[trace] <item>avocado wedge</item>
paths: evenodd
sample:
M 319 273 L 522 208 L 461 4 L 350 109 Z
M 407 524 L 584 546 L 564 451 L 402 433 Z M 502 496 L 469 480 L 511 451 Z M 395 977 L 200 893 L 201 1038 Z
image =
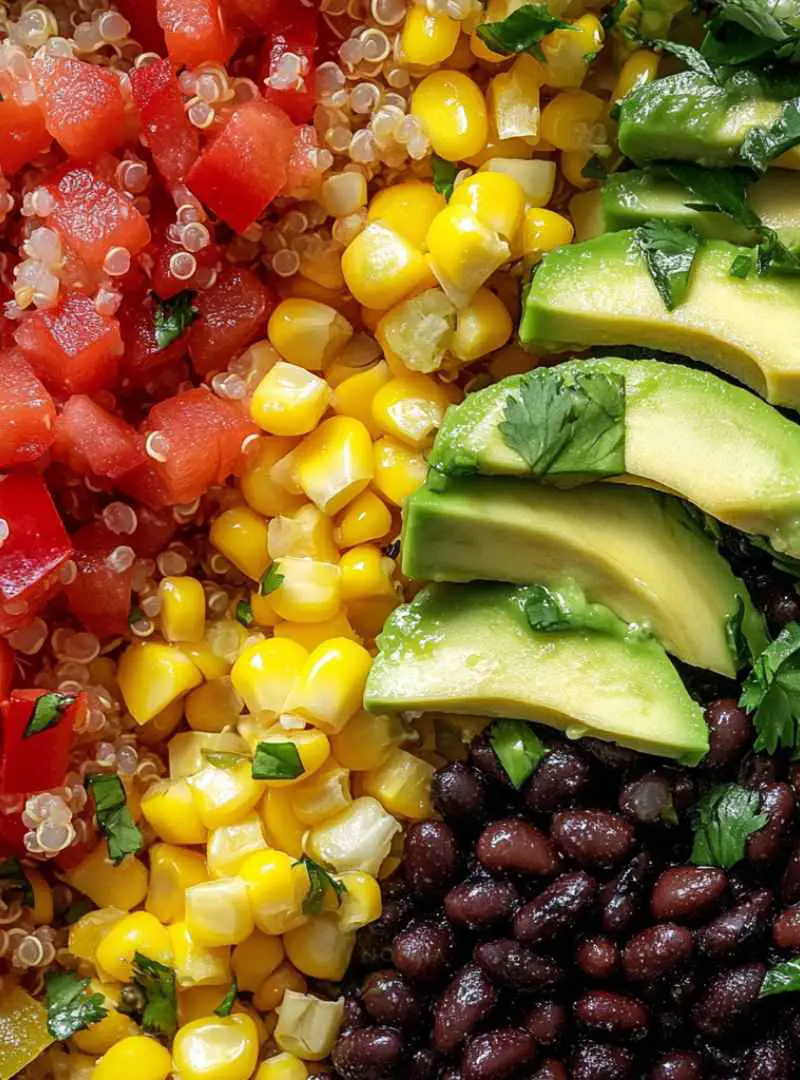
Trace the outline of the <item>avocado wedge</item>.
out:
M 800 558 L 800 428 L 748 391 L 727 383 L 710 373 L 660 361 L 607 358 L 575 361 L 514 376 L 468 396 L 463 403 L 448 410 L 428 461 L 440 473 L 457 476 L 472 473 L 532 476 L 532 470 L 524 458 L 507 443 L 500 429 L 510 396 L 518 398 L 523 380 L 557 380 L 589 371 L 622 382 L 624 389 L 624 467 L 607 479 L 654 488 L 679 495 L 713 517 L 743 531 L 767 537 L 774 549 Z M 550 473 L 547 479 L 562 484 L 562 478 Z
M 526 611 L 536 589 L 484 583 L 472 585 L 432 585 L 390 616 L 378 640 L 379 649 L 366 683 L 364 707 L 373 712 L 416 710 L 522 718 L 558 728 L 572 738 L 592 735 L 633 749 L 696 764 L 708 750 L 708 735 L 700 707 L 692 700 L 660 645 L 652 637 L 632 632 L 611 614 L 598 612 L 598 629 L 577 623 L 574 629 L 533 631 Z
M 599 345 L 632 345 L 679 353 L 723 371 L 776 404 L 800 409 L 800 290 L 796 279 L 780 275 L 732 277 L 729 271 L 735 257 L 743 250 L 722 241 L 706 241 L 697 253 L 687 297 L 675 310 L 669 313 L 659 295 L 630 231 L 620 231 L 554 250 L 544 258 L 527 291 L 520 333 L 521 343 L 534 353 L 559 352 Z
M 739 642 L 731 639 L 733 627 L 740 621 L 750 655 L 759 655 L 767 642 L 762 619 L 753 608 L 746 591 L 712 541 L 677 499 L 641 489 L 604 484 L 566 490 L 509 478 L 471 477 L 450 480 L 439 490 L 421 487 L 405 502 L 401 548 L 403 573 L 418 580 L 459 582 L 481 580 L 542 584 L 556 589 L 566 582 L 575 583 L 590 601 L 604 604 L 624 621 L 647 629 L 674 655 L 689 664 L 735 677 L 739 664 Z

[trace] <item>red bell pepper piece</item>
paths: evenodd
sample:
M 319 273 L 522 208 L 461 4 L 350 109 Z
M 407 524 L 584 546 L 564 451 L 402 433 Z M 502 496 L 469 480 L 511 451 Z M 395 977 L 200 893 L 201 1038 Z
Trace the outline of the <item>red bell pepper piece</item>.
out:
M 111 532 L 102 522 L 93 522 L 80 528 L 72 537 L 74 556 L 78 571 L 77 576 L 65 589 L 68 604 L 71 611 L 89 631 L 100 637 L 127 634 L 131 602 L 133 566 L 121 571 L 108 562 L 108 557 L 118 546 L 127 546 L 128 538 Z
M 6 475 L 0 482 L 0 518 L 4 522 L 6 535 L 0 547 L 0 634 L 4 634 L 30 619 L 37 609 L 60 585 L 58 571 L 72 554 L 72 545 L 42 477 L 31 468 L 20 468 Z
M 46 390 L 23 355 L 17 349 L 0 353 L 0 469 L 35 460 L 52 444 L 54 436 L 55 406 L 50 395 Z
M 2 722 L 2 750 L 0 754 L 0 795 L 27 795 L 62 787 L 68 770 L 68 759 L 76 722 L 87 707 L 87 698 L 85 691 L 73 696 L 71 702 L 67 703 L 53 724 L 44 730 L 26 736 L 25 732 L 31 720 L 37 700 L 52 692 L 44 690 L 15 690 L 0 706 L 0 718 Z
M 315 104 L 315 52 L 318 35 L 318 6 L 305 6 L 297 0 L 279 0 L 270 21 L 271 31 L 267 36 L 262 57 L 262 74 L 265 98 L 285 111 L 292 120 L 301 124 L 311 121 Z
M 192 326 L 189 334 L 188 347 L 195 371 L 202 376 L 216 370 L 223 370 L 231 360 L 243 352 L 262 331 L 277 301 L 270 288 L 246 268 L 227 266 L 219 274 L 215 283 L 211 288 L 199 292 L 193 301 L 201 316 Z
M 130 75 L 134 99 L 141 123 L 141 129 L 157 168 L 168 185 L 173 186 L 184 179 L 199 153 L 199 133 L 186 116 L 183 99 L 173 70 L 168 60 L 156 60 L 131 70 Z
M 143 437 L 123 420 L 109 412 L 86 395 L 74 395 L 66 403 L 56 421 L 54 442 L 52 452 L 54 460 L 67 463 L 74 472 L 89 473 L 114 480 L 146 460 Z
M 125 138 L 125 107 L 119 80 L 105 68 L 77 59 L 44 55 L 33 60 L 32 64 L 47 129 L 70 157 L 91 160 L 117 147 Z

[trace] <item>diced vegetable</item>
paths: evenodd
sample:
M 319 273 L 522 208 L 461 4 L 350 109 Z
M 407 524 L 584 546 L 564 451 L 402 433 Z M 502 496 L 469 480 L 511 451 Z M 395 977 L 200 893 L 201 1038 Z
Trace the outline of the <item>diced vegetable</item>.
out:
M 163 30 L 169 55 L 174 64 L 192 67 L 203 62 L 214 61 L 226 62 L 232 54 L 238 41 L 233 33 L 227 28 L 217 0 L 157 0 L 158 22 Z
M 0 795 L 28 794 L 57 788 L 63 785 L 68 766 L 68 758 L 76 722 L 86 706 L 86 693 L 75 695 L 54 693 L 42 690 L 15 690 L 0 706 L 3 731 L 3 742 L 0 754 Z M 42 722 L 37 725 L 31 722 L 37 719 L 36 711 L 42 716 Z
M 183 180 L 197 157 L 199 150 L 198 131 L 188 121 L 175 75 L 168 60 L 154 60 L 130 71 L 134 99 L 141 123 L 141 129 L 156 165 L 165 181 L 171 186 Z
M 295 123 L 308 123 L 312 117 L 315 101 L 314 85 L 315 73 L 314 55 L 317 42 L 318 11 L 316 6 L 306 6 L 294 0 L 278 0 L 271 23 L 271 33 L 267 35 L 263 55 L 262 78 L 264 82 L 266 99 L 281 108 Z
M 51 144 L 51 137 L 46 128 L 41 106 L 38 101 L 22 103 L 4 85 L 0 102 L 0 170 L 9 177 L 35 158 Z
M 23 355 L 15 350 L 0 353 L 0 469 L 30 461 L 39 458 L 52 442 L 54 436 L 53 427 L 56 411 L 52 399 Z
M 103 408 L 86 395 L 73 395 L 66 403 L 56 422 L 53 459 L 67 463 L 73 471 L 116 479 L 146 460 L 143 438 L 124 420 Z
M 129 566 L 122 568 L 118 559 L 110 558 L 115 549 L 124 546 L 126 538 L 114 534 L 101 522 L 93 522 L 82 527 L 73 535 L 74 557 L 78 570 L 76 578 L 66 587 L 69 608 L 87 629 L 98 635 L 126 634 L 128 630 L 128 617 L 131 607 L 132 557 Z
M 197 294 L 194 302 L 201 315 L 192 327 L 189 338 L 189 352 L 197 374 L 206 375 L 215 370 L 222 370 L 250 344 L 262 331 L 275 304 L 275 299 L 270 289 L 249 270 L 238 267 L 227 267 L 222 270 L 213 286 Z
M 36 58 L 33 62 L 34 75 L 41 99 L 46 129 L 70 156 L 81 159 L 91 159 L 118 146 L 125 134 L 125 109 L 119 80 L 109 69 L 75 59 L 47 54 Z

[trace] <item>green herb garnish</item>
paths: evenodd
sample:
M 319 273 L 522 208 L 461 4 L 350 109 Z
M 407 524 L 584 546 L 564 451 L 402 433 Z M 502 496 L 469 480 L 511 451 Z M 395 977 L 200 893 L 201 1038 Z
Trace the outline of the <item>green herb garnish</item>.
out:
M 541 39 L 557 29 L 575 30 L 575 26 L 550 14 L 545 6 L 530 3 L 518 9 L 502 20 L 484 23 L 477 27 L 477 34 L 480 39 L 491 51 L 503 55 L 528 53 L 542 61 L 546 60 L 540 44 Z
M 177 1014 L 176 977 L 173 969 L 136 951 L 134 955 L 134 972 L 133 983 L 144 993 L 147 1003 L 142 1014 L 142 1029 L 149 1034 L 169 1040 L 178 1028 Z
M 757 793 L 732 783 L 715 787 L 698 802 L 693 811 L 694 844 L 688 861 L 699 866 L 716 866 L 727 869 L 739 862 L 744 856 L 747 838 L 765 826 L 768 819 L 766 814 L 759 813 L 760 801 Z
M 346 886 L 334 877 L 323 867 L 310 858 L 304 855 L 295 865 L 305 865 L 309 878 L 309 887 L 302 908 L 303 913 L 310 916 L 316 916 L 321 914 L 323 910 L 325 894 L 328 889 L 332 889 L 336 895 L 337 905 L 341 903 L 341 898 L 347 891 Z
M 285 579 L 285 575 L 280 572 L 278 563 L 273 563 L 267 570 L 262 577 L 260 582 L 259 593 L 262 596 L 266 596 L 277 590 L 283 583 Z
M 35 699 L 29 719 L 23 733 L 23 738 L 29 738 L 56 726 L 61 719 L 64 713 L 76 700 L 75 695 L 58 692 L 49 692 Z
M 305 772 L 299 753 L 295 744 L 289 741 L 281 742 L 269 742 L 261 741 L 257 745 L 253 761 L 252 778 L 262 780 L 295 779 Z
M 21 892 L 24 904 L 29 907 L 33 907 L 35 902 L 33 887 L 19 859 L 15 857 L 10 857 L 0 862 L 0 892 L 17 891 Z
M 449 161 L 434 153 L 431 159 L 433 184 L 436 191 L 441 194 L 449 201 L 453 193 L 455 180 L 459 170 L 458 164 Z
M 787 961 L 780 962 L 768 970 L 764 978 L 759 994 L 760 999 L 778 994 L 800 990 L 800 959 L 791 959 Z
M 252 607 L 248 601 L 241 600 L 236 604 L 235 615 L 236 618 L 244 627 L 248 628 L 252 626 L 254 621 L 254 617 Z
M 235 977 L 228 991 L 220 1004 L 214 1011 L 217 1016 L 222 1017 L 226 1017 L 230 1015 L 236 1000 L 238 989 L 237 981 Z
M 765 171 L 771 161 L 800 143 L 800 97 L 787 101 L 784 105 L 781 117 L 769 127 L 753 127 L 747 133 L 742 144 L 739 155 L 742 160 L 760 173 Z
M 773 755 L 779 747 L 797 752 L 800 748 L 798 725 L 800 721 L 800 624 L 793 622 L 785 627 L 774 641 L 770 643 L 756 660 L 750 674 L 744 683 L 740 703 L 741 707 L 754 713 L 753 721 L 757 734 L 754 750 L 764 750 Z
M 125 787 L 118 776 L 114 774 L 93 773 L 86 776 L 85 785 L 94 798 L 96 819 L 99 828 L 107 840 L 109 855 L 114 865 L 118 865 L 127 855 L 137 853 L 144 845 L 142 834 L 135 824 L 127 807 Z
M 512 785 L 517 789 L 521 788 L 547 753 L 547 749 L 527 722 L 519 719 L 501 719 L 493 722 L 489 730 L 489 741 Z
M 156 342 L 160 351 L 164 349 L 178 339 L 200 316 L 200 311 L 194 304 L 195 291 L 186 290 L 169 299 L 163 300 L 154 295 L 154 327 Z
M 726 636 L 729 649 L 736 665 L 736 671 L 740 670 L 751 663 L 753 658 L 751 649 L 743 628 L 746 607 L 742 596 L 736 596 L 736 611 L 731 615 L 726 616 Z
M 102 993 L 87 993 L 90 982 L 89 978 L 79 978 L 73 971 L 50 971 L 45 974 L 45 999 L 48 1031 L 55 1039 L 66 1040 L 76 1033 L 104 1019 L 108 1013 Z
M 688 291 L 691 271 L 701 242 L 699 236 L 692 230 L 683 228 L 668 222 L 653 220 L 635 229 L 634 241 L 645 262 L 651 278 L 667 310 L 671 312 L 682 303 Z

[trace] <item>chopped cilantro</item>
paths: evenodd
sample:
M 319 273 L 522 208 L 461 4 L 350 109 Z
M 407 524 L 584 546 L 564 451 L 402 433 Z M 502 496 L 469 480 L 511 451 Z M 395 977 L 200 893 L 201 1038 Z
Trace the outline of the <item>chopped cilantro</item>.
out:
M 730 868 L 744 857 L 747 837 L 763 828 L 768 819 L 767 815 L 759 812 L 760 803 L 759 794 L 732 783 L 716 786 L 698 802 L 693 811 L 694 843 L 689 859 L 694 865 Z
M 455 179 L 459 171 L 458 164 L 447 160 L 434 153 L 431 160 L 434 189 L 449 201 L 453 193 Z
M 23 733 L 23 737 L 27 738 L 43 732 L 57 725 L 64 713 L 76 700 L 74 695 L 57 692 L 51 692 L 43 695 L 36 699 L 33 705 L 30 717 Z
M 665 221 L 653 220 L 635 229 L 634 241 L 645 262 L 651 278 L 668 311 L 672 311 L 682 303 L 688 291 L 690 275 L 701 240 L 695 232 Z
M 156 342 L 160 351 L 164 349 L 178 339 L 200 316 L 200 312 L 193 303 L 195 295 L 193 290 L 186 290 L 167 300 L 162 300 L 154 295 L 154 327 Z
M 125 787 L 118 776 L 114 774 L 93 773 L 86 777 L 85 785 L 94 797 L 97 825 L 107 840 L 109 855 L 114 865 L 119 864 L 127 855 L 136 853 L 143 847 L 144 841 L 141 832 L 135 824 L 127 807 Z
M 492 51 L 502 55 L 529 53 L 543 62 L 545 57 L 540 44 L 541 39 L 557 29 L 576 30 L 575 26 L 550 14 L 545 6 L 529 3 L 513 12 L 506 18 L 498 21 L 483 23 L 477 27 L 478 38 Z
M 739 279 L 744 279 L 748 277 L 753 268 L 753 259 L 752 255 L 748 253 L 740 252 L 734 259 L 731 264 L 729 272 L 730 276 Z
M 785 961 L 779 962 L 767 971 L 761 986 L 759 997 L 762 998 L 778 994 L 800 990 L 800 958 L 796 958 Z
M 228 991 L 220 1004 L 214 1011 L 217 1016 L 222 1017 L 226 1017 L 230 1015 L 236 1000 L 238 989 L 237 981 L 235 977 Z
M 731 655 L 738 671 L 752 662 L 753 658 L 751 649 L 743 628 L 745 612 L 745 602 L 740 594 L 736 599 L 736 609 L 734 613 L 726 617 L 726 638 Z
M 302 910 L 305 915 L 316 916 L 322 913 L 326 889 L 332 889 L 337 899 L 337 904 L 341 902 L 341 896 L 347 892 L 346 886 L 340 881 L 334 877 L 323 867 L 305 855 L 294 865 L 305 865 L 309 879 L 309 888 L 303 903 Z
M 176 979 L 174 969 L 149 958 L 137 951 L 134 955 L 134 971 L 133 984 L 143 992 L 147 1001 L 142 1016 L 142 1029 L 149 1034 L 170 1039 L 177 1029 L 177 1010 Z
M 742 144 L 739 155 L 742 160 L 759 172 L 764 172 L 772 160 L 791 149 L 800 142 L 800 97 L 789 100 L 784 104 L 781 116 L 769 127 L 753 127 L 747 133 Z
M 798 728 L 800 721 L 800 624 L 793 622 L 785 627 L 774 641 L 770 643 L 755 661 L 751 673 L 743 684 L 740 705 L 748 711 L 754 711 L 754 724 L 757 734 L 753 749 L 773 754 L 780 748 L 800 752 L 800 740 Z
M 489 741 L 510 781 L 516 789 L 520 789 L 530 776 L 548 751 L 528 722 L 517 719 L 498 719 L 489 728 Z
M 289 741 L 281 742 L 271 742 L 261 741 L 257 745 L 253 761 L 252 774 L 253 778 L 262 780 L 295 779 L 305 772 L 299 753 L 295 744 Z
M 254 617 L 252 607 L 248 601 L 241 600 L 236 604 L 235 615 L 236 618 L 244 627 L 248 628 L 252 626 L 254 621 Z
M 79 978 L 73 971 L 50 971 L 45 974 L 45 999 L 48 1031 L 55 1039 L 66 1040 L 76 1033 L 104 1019 L 108 1012 L 104 1005 L 104 996 L 99 993 L 86 993 L 90 982 L 89 978 Z
M 277 590 L 283 583 L 286 575 L 280 574 L 279 565 L 276 561 L 267 570 L 262 577 L 260 584 L 259 593 L 262 596 L 266 596 Z

